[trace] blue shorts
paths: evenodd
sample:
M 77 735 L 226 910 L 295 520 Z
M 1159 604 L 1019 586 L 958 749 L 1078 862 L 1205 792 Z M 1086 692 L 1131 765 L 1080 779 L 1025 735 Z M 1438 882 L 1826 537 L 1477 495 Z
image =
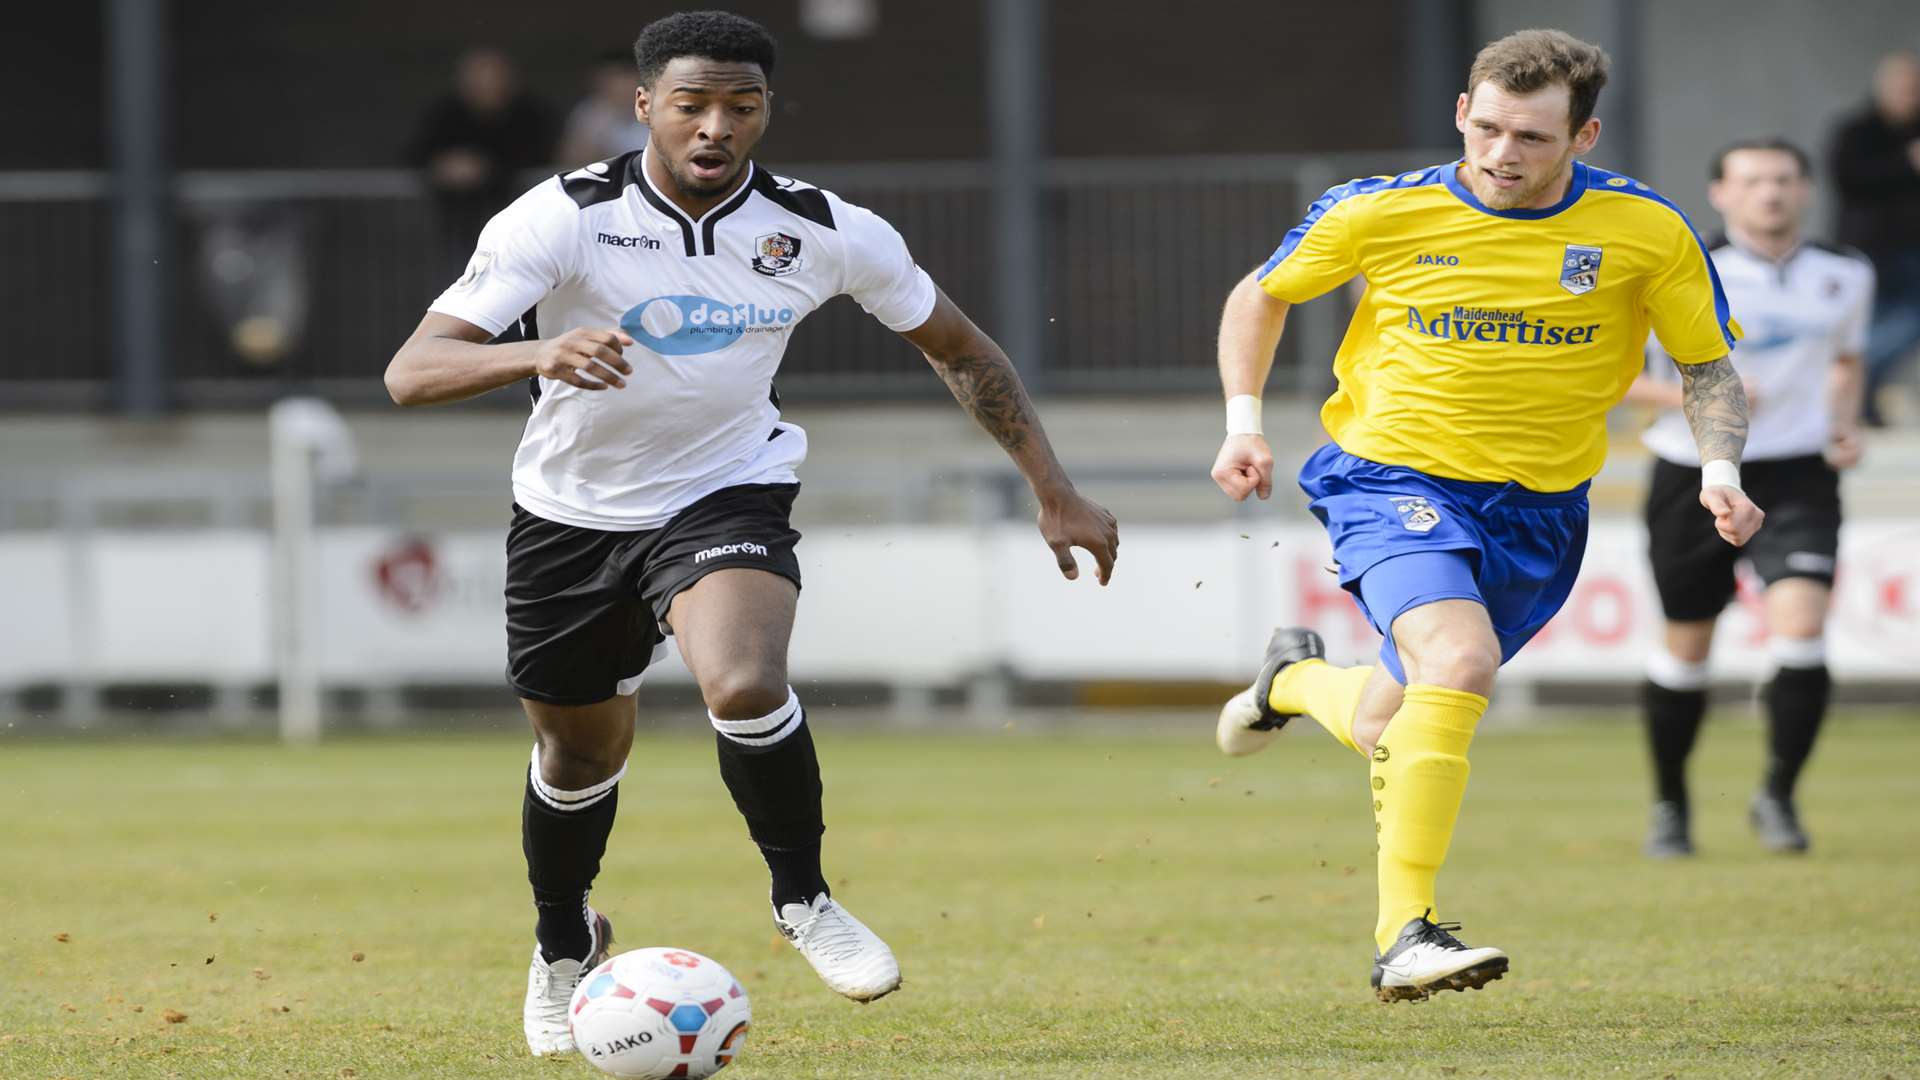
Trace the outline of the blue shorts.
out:
M 1406 678 L 1391 634 L 1392 621 L 1410 608 L 1444 599 L 1470 599 L 1486 607 L 1502 650 L 1502 663 L 1510 659 L 1562 608 L 1577 577 L 1588 535 L 1587 484 L 1559 493 L 1539 493 L 1518 485 L 1448 479 L 1351 456 L 1332 443 L 1317 450 L 1304 464 L 1297 480 L 1311 500 L 1310 508 L 1330 534 L 1341 583 L 1385 640 L 1379 653 L 1389 672 L 1404 685 Z

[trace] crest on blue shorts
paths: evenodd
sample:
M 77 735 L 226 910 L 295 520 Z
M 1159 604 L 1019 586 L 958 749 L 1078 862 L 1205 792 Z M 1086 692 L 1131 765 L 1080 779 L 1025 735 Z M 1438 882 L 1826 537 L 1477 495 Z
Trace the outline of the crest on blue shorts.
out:
M 1597 285 L 1597 277 L 1602 259 L 1602 247 L 1568 244 L 1565 249 L 1559 279 L 1560 285 L 1570 293 L 1580 295 L 1592 291 Z
M 1405 530 L 1420 533 L 1429 532 L 1439 524 L 1441 519 L 1440 513 L 1425 497 L 1409 496 L 1390 497 Z

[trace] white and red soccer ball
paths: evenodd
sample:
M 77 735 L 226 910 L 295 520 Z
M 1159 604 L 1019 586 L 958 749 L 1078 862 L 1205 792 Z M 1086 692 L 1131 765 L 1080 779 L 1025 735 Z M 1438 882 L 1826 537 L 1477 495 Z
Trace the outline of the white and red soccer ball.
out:
M 634 950 L 614 956 L 584 975 L 569 1005 L 569 1020 L 577 1050 L 600 1071 L 616 1076 L 661 1080 L 706 1078 L 726 1066 L 743 1046 L 751 1016 L 748 996 L 730 973 L 713 959 L 682 949 L 657 947 Z

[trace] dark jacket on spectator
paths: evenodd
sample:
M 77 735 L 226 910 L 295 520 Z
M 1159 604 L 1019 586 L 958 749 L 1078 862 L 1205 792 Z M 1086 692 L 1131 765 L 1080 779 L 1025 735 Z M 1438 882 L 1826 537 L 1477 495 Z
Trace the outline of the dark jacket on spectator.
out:
M 455 149 L 470 151 L 485 159 L 490 167 L 487 178 L 476 187 L 462 190 L 435 190 L 441 205 L 456 216 L 482 222 L 517 197 L 526 187 L 519 174 L 526 169 L 549 165 L 556 131 L 545 109 L 535 98 L 523 93 L 514 97 L 505 107 L 494 113 L 479 113 L 455 95 L 433 103 L 408 149 L 408 164 L 426 168 L 437 153 Z
M 1909 156 L 1908 145 L 1920 137 L 1920 122 L 1895 128 L 1872 106 L 1846 120 L 1837 131 L 1831 151 L 1831 166 L 1836 182 L 1840 205 L 1837 239 L 1874 257 L 1899 250 L 1920 250 L 1920 171 Z

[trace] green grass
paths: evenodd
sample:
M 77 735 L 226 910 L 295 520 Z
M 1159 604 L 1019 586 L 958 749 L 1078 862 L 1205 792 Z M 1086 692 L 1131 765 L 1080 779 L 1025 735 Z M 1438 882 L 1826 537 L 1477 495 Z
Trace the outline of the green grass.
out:
M 684 944 L 726 962 L 752 994 L 755 1028 L 730 1077 L 1563 1076 L 1920 1076 L 1920 722 L 1842 715 L 1831 723 L 1800 800 L 1817 846 L 1810 858 L 1767 857 L 1747 836 L 1741 814 L 1761 757 L 1757 729 L 1728 719 L 1710 727 L 1696 760 L 1698 859 L 1684 865 L 1651 865 L 1637 855 L 1647 787 L 1638 733 L 1623 712 L 1604 723 L 1484 733 L 1474 748 L 1474 780 L 1442 889 L 1443 915 L 1514 956 L 1513 973 L 1483 991 L 1387 1008 L 1367 989 L 1373 898 L 1370 815 L 1362 765 L 1313 728 L 1257 758 L 1229 762 L 1212 752 L 1204 716 L 1187 736 L 865 734 L 820 732 L 828 789 L 828 867 L 838 895 L 893 943 L 908 977 L 903 992 L 864 1008 L 831 996 L 770 929 L 762 869 L 714 772 L 710 742 L 689 736 L 642 736 L 596 902 L 616 920 L 621 945 Z M 589 1077 L 584 1063 L 527 1058 L 517 1022 L 531 927 L 517 833 L 524 737 L 356 737 L 306 751 L 229 741 L 0 742 L 0 1077 Z

